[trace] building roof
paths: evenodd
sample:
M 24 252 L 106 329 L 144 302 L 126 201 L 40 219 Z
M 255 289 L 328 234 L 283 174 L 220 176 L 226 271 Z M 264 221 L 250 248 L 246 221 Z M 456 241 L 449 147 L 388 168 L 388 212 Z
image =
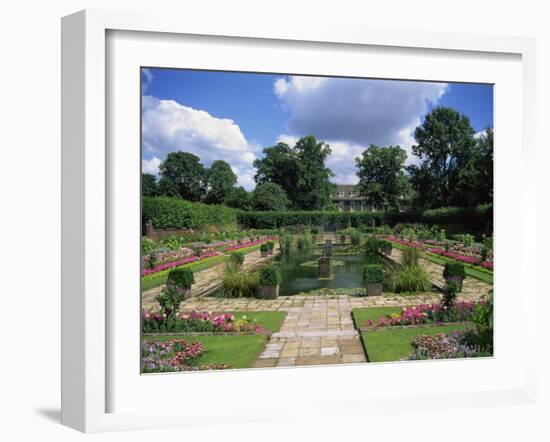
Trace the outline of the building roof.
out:
M 366 197 L 361 196 L 359 192 L 359 188 L 357 185 L 341 184 L 336 184 L 336 188 L 335 192 L 332 197 L 334 200 L 345 199 L 363 200 Z M 343 195 L 341 194 L 343 191 Z

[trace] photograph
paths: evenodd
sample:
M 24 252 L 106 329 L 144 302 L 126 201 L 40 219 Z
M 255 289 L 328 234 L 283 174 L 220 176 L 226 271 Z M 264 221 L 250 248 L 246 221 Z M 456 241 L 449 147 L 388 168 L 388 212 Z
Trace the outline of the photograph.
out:
M 141 245 L 140 268 L 141 338 L 141 374 L 214 370 L 273 368 L 494 357 L 493 333 L 493 135 L 493 84 L 329 76 L 294 73 L 240 72 L 142 66 L 140 70 L 141 130 Z

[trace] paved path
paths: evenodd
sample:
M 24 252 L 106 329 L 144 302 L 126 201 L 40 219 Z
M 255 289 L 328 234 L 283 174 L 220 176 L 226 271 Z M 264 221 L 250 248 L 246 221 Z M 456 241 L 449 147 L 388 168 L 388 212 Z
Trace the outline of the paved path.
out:
M 461 300 L 477 301 L 483 296 L 487 294 L 493 287 L 492 285 L 467 275 L 463 282 L 463 288 L 458 297 Z M 422 268 L 430 274 L 432 282 L 439 288 L 443 288 L 445 284 L 443 273 L 444 266 L 440 265 L 428 260 L 421 258 L 419 262 Z M 391 257 L 395 262 L 401 262 L 402 256 L 402 251 L 393 247 Z
M 212 267 L 195 273 L 195 283 L 193 284 L 192 291 L 193 296 L 200 296 L 204 294 L 212 293 L 220 284 L 223 271 L 225 267 L 225 263 L 220 264 Z M 269 261 L 279 253 L 277 247 L 273 255 L 266 257 L 261 257 L 261 253 L 259 250 L 245 254 L 245 260 L 243 264 L 243 269 L 247 270 L 257 266 L 259 264 Z M 146 291 L 142 293 L 142 308 L 147 309 L 155 309 L 159 306 L 155 299 L 165 286 L 163 285 Z

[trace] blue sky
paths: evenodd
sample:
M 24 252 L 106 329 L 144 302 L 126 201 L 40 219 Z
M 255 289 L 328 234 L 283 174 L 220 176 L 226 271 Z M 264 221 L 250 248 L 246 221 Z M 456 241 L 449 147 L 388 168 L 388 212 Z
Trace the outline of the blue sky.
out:
M 284 141 L 290 144 L 301 136 L 312 134 L 331 145 L 333 153 L 327 162 L 335 174 L 334 181 L 340 183 L 356 183 L 354 160 L 369 143 L 381 145 L 399 144 L 409 152 L 409 163 L 416 161 L 409 151 L 414 141 L 412 134 L 426 113 L 436 106 L 450 106 L 468 116 L 474 130 L 478 132 L 493 124 L 493 89 L 491 85 L 452 83 L 443 83 L 316 77 L 165 69 L 142 69 L 143 113 L 142 118 L 143 171 L 155 173 L 168 152 L 183 150 L 197 154 L 206 166 L 216 159 L 223 159 L 229 162 L 239 179 L 239 184 L 249 189 L 254 188 L 252 161 L 262 155 L 262 148 Z

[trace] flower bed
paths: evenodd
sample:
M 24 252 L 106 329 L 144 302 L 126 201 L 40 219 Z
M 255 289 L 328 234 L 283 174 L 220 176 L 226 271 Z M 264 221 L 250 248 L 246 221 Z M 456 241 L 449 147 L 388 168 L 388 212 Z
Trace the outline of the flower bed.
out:
M 420 249 L 425 249 L 426 247 L 427 246 L 419 242 L 413 241 L 403 240 L 396 237 L 392 235 L 389 235 L 384 237 L 384 239 L 391 241 L 395 243 L 410 247 L 412 247 Z
M 471 357 L 490 356 L 490 353 L 480 348 L 469 345 L 464 338 L 464 332 L 455 332 L 449 335 L 442 333 L 432 336 L 426 335 L 418 336 L 412 343 L 415 350 L 406 360 L 442 359 L 461 358 Z
M 187 371 L 197 366 L 197 359 L 204 353 L 204 347 L 202 343 L 198 342 L 190 343 L 184 340 L 173 340 L 165 342 L 144 341 L 142 345 L 142 372 L 149 372 Z
M 141 277 L 161 272 L 162 271 L 170 269 L 195 262 L 211 257 L 219 255 L 219 252 L 211 252 L 200 255 L 200 257 L 194 256 L 189 257 L 170 262 L 167 262 L 157 265 L 152 269 L 146 268 L 141 270 Z
M 187 257 L 193 256 L 194 252 L 191 248 L 185 247 L 175 251 L 170 251 L 160 252 L 154 253 L 155 259 L 157 264 L 161 264 L 172 261 L 178 260 Z M 149 255 L 147 254 L 143 256 L 142 255 L 141 260 L 142 266 L 146 266 L 149 261 Z
M 244 332 L 253 333 L 261 333 L 265 332 L 264 328 L 257 324 L 255 321 L 251 322 L 247 320 L 246 315 L 239 319 L 232 314 L 228 313 L 214 314 L 207 312 L 194 311 L 187 313 L 181 313 L 176 317 L 167 317 L 161 312 L 151 312 L 143 310 L 142 315 L 142 328 L 144 333 L 167 332 L 181 332 L 185 333 L 204 332 L 227 332 L 240 333 Z
M 447 322 L 463 322 L 472 320 L 476 313 L 476 303 L 469 301 L 461 301 L 456 303 L 450 308 L 443 307 L 439 304 L 426 304 L 410 307 L 404 307 L 400 313 L 395 313 L 380 317 L 377 322 L 371 320 L 367 321 L 367 327 L 399 326 L 418 325 L 434 323 L 441 324 Z
M 469 264 L 483 267 L 490 270 L 493 270 L 493 261 L 482 261 L 478 256 L 472 256 L 464 255 L 460 253 L 453 251 L 445 251 L 444 249 L 436 248 L 432 248 L 427 250 L 432 253 L 450 258 L 461 262 Z
M 226 247 L 222 250 L 225 252 L 233 251 L 253 246 L 258 245 L 264 243 L 268 241 L 275 240 L 278 238 L 274 236 L 269 236 L 258 240 L 246 242 L 240 244 L 236 244 L 232 246 Z

